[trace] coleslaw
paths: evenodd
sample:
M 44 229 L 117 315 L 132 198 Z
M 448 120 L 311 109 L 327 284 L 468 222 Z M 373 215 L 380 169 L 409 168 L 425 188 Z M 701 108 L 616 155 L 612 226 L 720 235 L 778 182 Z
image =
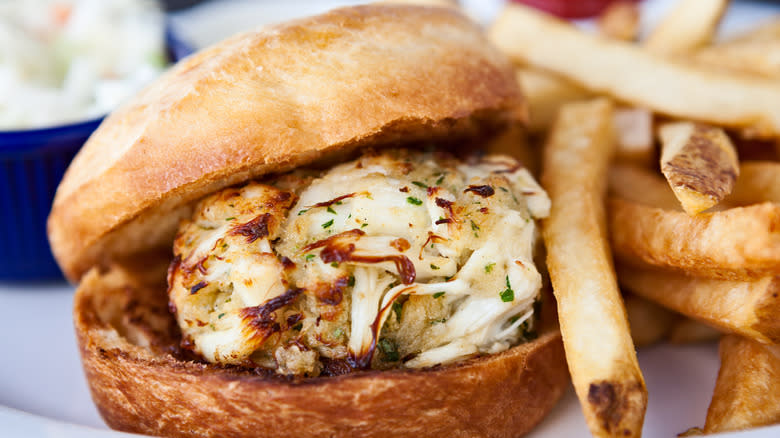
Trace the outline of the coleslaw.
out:
M 109 112 L 125 99 L 163 71 L 166 63 L 164 40 L 164 14 L 154 0 L 14 0 L 0 2 L 0 79 L 0 130 L 12 130 L 44 127 L 97 118 Z

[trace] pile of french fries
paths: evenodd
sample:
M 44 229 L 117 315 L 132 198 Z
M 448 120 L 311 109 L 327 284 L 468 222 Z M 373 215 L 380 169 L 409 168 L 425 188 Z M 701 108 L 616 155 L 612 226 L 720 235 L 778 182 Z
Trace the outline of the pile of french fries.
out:
M 675 343 L 720 340 L 721 365 L 704 428 L 692 428 L 686 434 L 708 434 L 780 423 L 780 92 L 780 16 L 738 37 L 716 42 L 714 36 L 728 5 L 726 0 L 681 0 L 647 37 L 639 40 L 639 12 L 635 2 L 617 2 L 597 20 L 599 32 L 588 32 L 533 9 L 514 4 L 507 5 L 489 31 L 492 41 L 512 58 L 529 106 L 528 139 L 514 144 L 532 169 L 534 152 L 541 156 L 541 180 L 552 200 L 551 215 L 542 225 L 550 278 L 558 306 L 559 319 L 572 381 L 593 436 L 641 436 L 648 395 L 634 348 L 664 340 Z

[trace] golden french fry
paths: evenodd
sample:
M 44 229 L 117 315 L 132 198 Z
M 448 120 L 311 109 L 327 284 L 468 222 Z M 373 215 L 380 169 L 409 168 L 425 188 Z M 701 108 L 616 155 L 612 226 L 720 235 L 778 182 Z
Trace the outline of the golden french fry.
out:
M 542 222 L 542 232 L 548 253 L 547 264 L 558 306 L 558 313 L 567 359 L 575 390 L 580 400 L 586 421 L 593 436 L 640 436 L 646 407 L 647 395 L 643 377 L 639 368 L 622 300 L 618 290 L 607 238 L 604 207 L 607 168 L 614 146 L 612 127 L 613 108 L 608 100 L 600 99 L 589 102 L 568 104 L 561 108 L 544 150 L 542 182 L 552 201 L 550 216 Z
M 678 317 L 673 313 L 666 309 L 650 301 L 632 294 L 623 294 L 624 301 L 631 332 L 632 339 L 637 347 L 645 346 L 653 344 L 665 338 L 675 323 Z
M 676 322 L 672 324 L 667 335 L 667 340 L 671 343 L 680 344 L 711 342 L 721 338 L 722 332 L 710 326 L 688 318 L 679 318 Z
M 724 336 L 720 343 L 720 352 L 721 364 L 711 402 L 708 410 L 704 429 L 705 433 L 714 433 L 739 430 L 768 425 L 780 422 L 780 346 L 765 345 L 734 335 Z
M 777 295 L 780 291 L 780 276 L 768 276 L 752 281 L 736 281 L 691 277 L 684 274 L 656 269 L 629 267 L 619 264 L 617 270 L 621 285 L 629 291 L 635 294 L 681 314 L 729 332 L 736 333 L 763 342 L 780 343 L 780 299 Z
M 563 104 L 588 98 L 593 95 L 574 83 L 553 74 L 521 66 L 517 71 L 516 75 L 529 109 L 529 118 L 528 128 L 530 132 L 537 133 L 548 130 L 552 124 L 559 109 Z
M 490 37 L 495 44 L 516 61 L 555 72 L 591 90 L 607 94 L 617 99 L 667 115 L 736 128 L 751 128 L 758 136 L 780 136 L 780 82 L 761 78 L 741 77 L 708 71 L 652 54 L 632 44 L 588 34 L 554 17 L 521 5 L 512 4 L 506 6 L 490 30 Z
M 762 161 L 751 161 L 747 162 L 743 162 L 740 167 L 740 175 L 732 192 L 726 199 L 725 202 L 731 205 L 742 206 L 764 202 L 769 202 L 780 203 L 780 162 Z
M 662 176 L 644 168 L 629 164 L 618 163 L 612 166 L 609 171 L 609 187 L 610 195 L 633 202 L 673 211 L 681 211 L 681 206 L 668 184 Z
M 602 13 L 598 19 L 598 25 L 601 33 L 611 38 L 628 41 L 632 41 L 637 38 L 639 29 L 639 7 L 635 1 L 627 0 L 612 2 Z
M 634 163 L 640 166 L 650 166 L 655 158 L 655 151 L 653 135 L 653 115 L 651 111 L 641 108 L 620 108 L 615 111 L 614 119 L 617 147 L 615 161 L 622 162 Z
M 766 203 L 691 216 L 681 212 L 668 211 L 613 197 L 608 201 L 612 248 L 616 257 L 629 264 L 640 265 L 646 264 L 683 271 L 689 274 L 721 279 L 742 280 L 780 274 L 780 204 Z
M 757 75 L 775 79 L 780 78 L 780 39 L 770 41 L 756 41 L 733 43 L 726 43 L 714 46 L 706 47 L 698 51 L 692 56 L 692 60 L 704 66 L 711 68 L 722 69 L 728 72 L 745 73 Z
M 687 53 L 699 47 L 705 46 L 712 40 L 719 22 L 729 3 L 727 0 L 680 0 L 671 12 L 667 14 L 661 22 L 652 32 L 643 43 L 645 48 L 650 52 L 663 55 L 679 55 Z
M 661 125 L 659 132 L 662 143 L 661 170 L 685 211 L 690 215 L 695 215 L 719 203 L 731 192 L 739 173 L 739 163 L 736 151 L 731 141 L 722 129 L 715 127 L 689 122 L 678 122 Z

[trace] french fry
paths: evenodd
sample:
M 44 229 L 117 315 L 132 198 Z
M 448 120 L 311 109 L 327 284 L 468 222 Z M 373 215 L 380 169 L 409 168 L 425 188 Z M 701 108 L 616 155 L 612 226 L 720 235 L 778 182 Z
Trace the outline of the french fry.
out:
M 634 163 L 640 166 L 651 166 L 655 157 L 655 152 L 653 134 L 653 113 L 645 108 L 620 108 L 615 110 L 614 125 L 616 133 L 617 147 L 615 161 Z
M 723 338 L 720 343 L 720 352 L 721 364 L 711 402 L 708 410 L 704 430 L 705 434 L 739 430 L 773 424 L 780 422 L 780 346 L 767 346 L 738 336 L 730 335 Z
M 593 91 L 607 94 L 617 99 L 664 114 L 679 118 L 738 128 L 751 128 L 758 136 L 780 136 L 780 82 L 761 78 L 741 77 L 708 71 L 651 54 L 641 48 L 628 43 L 588 34 L 554 17 L 517 4 L 511 4 L 506 6 L 490 30 L 490 37 L 495 44 L 516 61 L 555 72 Z
M 711 342 L 721 338 L 722 332 L 710 326 L 675 313 L 670 310 L 651 301 L 630 293 L 624 293 L 624 301 L 630 326 L 632 338 L 637 347 L 647 346 L 665 340 L 673 344 L 683 344 Z
M 611 38 L 628 41 L 632 41 L 637 38 L 639 29 L 639 7 L 635 1 L 627 0 L 622 0 L 611 3 L 602 13 L 599 17 L 597 23 L 602 34 Z
M 676 322 L 677 316 L 668 310 L 650 301 L 632 294 L 623 294 L 624 301 L 631 332 L 631 336 L 636 346 L 639 347 L 650 345 L 660 341 L 665 338 Z
M 670 343 L 677 344 L 702 343 L 715 341 L 721 337 L 722 332 L 710 326 L 688 318 L 680 317 L 670 328 L 667 335 L 667 339 Z
M 727 43 L 703 48 L 695 53 L 692 57 L 693 61 L 705 66 L 731 72 L 753 74 L 776 79 L 780 78 L 780 39 L 770 41 L 755 41 L 735 43 Z
M 677 122 L 662 125 L 659 132 L 662 143 L 661 170 L 685 211 L 690 215 L 695 215 L 719 203 L 732 191 L 739 172 L 739 163 L 735 149 L 727 135 L 720 128 L 688 122 Z
M 529 132 L 536 133 L 546 131 L 551 127 L 558 110 L 563 104 L 588 98 L 593 95 L 581 87 L 567 80 L 553 74 L 521 66 L 517 71 L 516 76 L 522 90 L 528 106 L 530 119 L 528 125 Z
M 696 320 L 732 333 L 736 333 L 766 343 L 780 343 L 780 300 L 777 296 L 780 292 L 780 276 L 768 276 L 752 281 L 733 281 L 691 277 L 684 274 L 656 269 L 629 267 L 619 264 L 617 268 L 618 277 L 622 286 L 632 293 Z
M 733 192 L 726 198 L 725 202 L 731 205 L 742 206 L 764 202 L 769 202 L 780 203 L 780 162 L 760 161 L 750 161 L 741 163 L 740 172 L 740 176 L 736 183 Z
M 765 203 L 692 216 L 682 213 L 655 208 L 618 198 L 611 198 L 608 203 L 612 248 L 617 258 L 630 264 L 639 265 L 646 264 L 674 269 L 688 274 L 722 279 L 741 280 L 780 274 L 780 204 Z
M 629 164 L 618 163 L 612 166 L 609 171 L 609 187 L 610 195 L 633 202 L 673 211 L 681 211 L 681 206 L 670 187 L 663 177 L 649 170 Z
M 651 33 L 644 42 L 644 47 L 650 52 L 663 55 L 681 55 L 708 44 L 713 38 L 718 24 L 729 3 L 727 0 L 681 0 Z
M 608 100 L 601 99 L 589 102 L 569 104 L 561 108 L 544 150 L 542 182 L 552 201 L 550 216 L 542 222 L 542 232 L 548 253 L 547 262 L 554 293 L 558 303 L 558 313 L 567 359 L 575 390 L 579 398 L 587 424 L 593 436 L 640 436 L 647 402 L 647 392 L 637 360 L 623 304 L 618 290 L 607 237 L 604 207 L 607 168 L 614 146 L 612 127 L 613 108 Z

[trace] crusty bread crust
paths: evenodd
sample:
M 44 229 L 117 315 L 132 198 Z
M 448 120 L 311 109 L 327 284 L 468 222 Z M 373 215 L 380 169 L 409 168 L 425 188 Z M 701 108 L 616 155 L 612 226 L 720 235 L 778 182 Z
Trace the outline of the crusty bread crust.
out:
M 336 10 L 323 15 L 238 35 L 184 60 L 117 111 L 99 127 L 70 166 L 58 190 L 48 224 L 51 247 L 66 276 L 73 282 L 102 260 L 130 254 L 171 242 L 178 220 L 188 214 L 186 205 L 211 192 L 267 173 L 284 171 L 318 160 L 336 159 L 365 146 L 462 137 L 494 129 L 523 117 L 522 99 L 509 61 L 486 40 L 477 26 L 451 8 L 386 5 L 370 5 Z
M 124 431 L 174 437 L 248 437 L 252 436 L 305 437 L 357 436 L 364 437 L 408 436 L 421 437 L 515 437 L 523 435 L 536 425 L 557 401 L 569 382 L 559 331 L 554 327 L 543 330 L 538 339 L 501 353 L 449 366 L 426 370 L 370 371 L 335 377 L 318 377 L 297 382 L 183 359 L 179 353 L 174 320 L 167 312 L 162 274 L 145 269 L 141 271 L 151 282 L 140 277 L 141 273 L 116 267 L 103 274 L 94 269 L 85 276 L 75 296 L 75 324 L 84 367 L 93 398 L 102 416 L 111 427 Z

